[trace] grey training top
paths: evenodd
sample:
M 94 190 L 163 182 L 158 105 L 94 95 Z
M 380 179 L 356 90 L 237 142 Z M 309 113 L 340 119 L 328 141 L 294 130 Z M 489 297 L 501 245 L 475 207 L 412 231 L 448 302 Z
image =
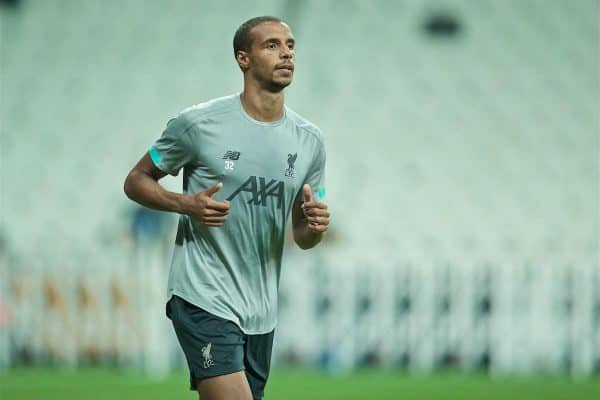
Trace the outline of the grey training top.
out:
M 208 227 L 184 215 L 180 216 L 168 284 L 167 296 L 175 294 L 215 315 L 233 321 L 247 334 L 269 333 L 277 324 L 277 295 L 284 240 L 284 229 L 294 201 L 303 201 L 302 188 L 304 183 L 310 184 L 315 197 L 324 197 L 324 183 L 325 151 L 321 132 L 316 126 L 286 107 L 282 118 L 274 122 L 261 122 L 253 119 L 242 108 L 239 93 L 207 102 L 186 109 L 168 123 L 164 132 L 151 148 L 149 153 L 155 165 L 164 172 L 175 175 L 183 168 L 183 192 L 189 194 L 198 193 L 222 181 L 224 187 L 212 197 L 219 201 L 227 199 L 231 204 L 229 215 L 223 227 Z

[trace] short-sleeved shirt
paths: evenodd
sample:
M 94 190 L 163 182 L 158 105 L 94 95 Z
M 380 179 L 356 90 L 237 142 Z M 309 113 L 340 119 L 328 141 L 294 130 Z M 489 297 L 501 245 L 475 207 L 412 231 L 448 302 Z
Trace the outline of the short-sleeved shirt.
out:
M 165 173 L 176 175 L 183 167 L 183 193 L 196 194 L 222 181 L 224 187 L 212 197 L 219 201 L 230 200 L 230 212 L 223 227 L 209 227 L 185 215 L 180 215 L 168 283 L 167 296 L 176 295 L 215 315 L 233 321 L 247 334 L 259 334 L 270 332 L 277 324 L 277 295 L 284 241 L 285 225 L 295 201 L 303 201 L 302 185 L 306 183 L 310 184 L 315 198 L 323 198 L 325 190 L 324 186 L 325 150 L 321 132 L 316 126 L 286 107 L 282 119 L 272 122 L 263 122 L 252 119 L 243 109 L 239 93 L 203 103 L 186 109 L 169 122 L 161 137 L 154 143 L 149 152 L 154 164 Z

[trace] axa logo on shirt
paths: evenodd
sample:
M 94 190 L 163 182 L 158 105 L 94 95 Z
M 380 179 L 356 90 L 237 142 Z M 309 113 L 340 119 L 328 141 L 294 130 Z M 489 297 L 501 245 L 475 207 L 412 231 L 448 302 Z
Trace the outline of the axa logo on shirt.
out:
M 277 201 L 277 208 L 281 209 L 284 198 L 284 182 L 272 179 L 267 183 L 267 178 L 259 176 L 250 176 L 246 181 L 227 198 L 228 202 L 232 200 L 242 192 L 247 192 L 252 194 L 252 198 L 246 202 L 249 204 L 253 204 L 253 205 L 266 207 L 268 197 L 273 197 L 273 199 Z

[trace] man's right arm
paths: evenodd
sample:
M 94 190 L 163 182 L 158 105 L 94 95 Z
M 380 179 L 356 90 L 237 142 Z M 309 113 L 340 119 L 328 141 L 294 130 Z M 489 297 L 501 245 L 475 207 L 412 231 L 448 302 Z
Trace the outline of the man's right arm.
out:
M 202 192 L 192 195 L 169 192 L 157 182 L 167 174 L 155 166 L 147 152 L 133 168 L 129 173 L 124 184 L 124 191 L 130 199 L 148 208 L 188 215 L 205 225 L 216 227 L 223 226 L 229 211 L 229 201 L 218 202 L 212 199 L 212 195 L 221 189 L 222 184 L 218 183 Z

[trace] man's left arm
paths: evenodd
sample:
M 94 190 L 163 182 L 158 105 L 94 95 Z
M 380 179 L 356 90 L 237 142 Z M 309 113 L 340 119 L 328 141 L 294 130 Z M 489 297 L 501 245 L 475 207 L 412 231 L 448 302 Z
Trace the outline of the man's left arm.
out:
M 306 183 L 303 187 L 303 191 L 304 203 L 296 202 L 292 210 L 292 219 L 294 240 L 301 249 L 308 249 L 314 247 L 320 242 L 325 232 L 327 231 L 330 220 L 330 214 L 328 210 L 328 206 L 324 202 L 313 199 L 311 186 Z

